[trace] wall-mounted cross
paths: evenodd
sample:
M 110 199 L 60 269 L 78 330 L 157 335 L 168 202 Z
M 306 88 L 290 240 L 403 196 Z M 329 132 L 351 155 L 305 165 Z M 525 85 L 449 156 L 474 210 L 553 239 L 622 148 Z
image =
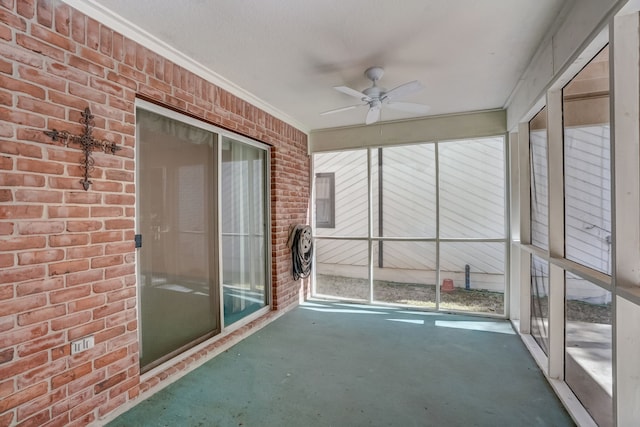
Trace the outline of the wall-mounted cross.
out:
M 58 141 L 62 141 L 66 147 L 70 143 L 78 144 L 82 150 L 84 155 L 84 159 L 82 165 L 84 172 L 84 179 L 80 181 L 85 191 L 87 191 L 92 183 L 89 179 L 90 174 L 93 168 L 95 162 L 91 155 L 94 149 L 102 149 L 105 153 L 110 152 L 113 154 L 122 148 L 114 143 L 95 139 L 92 134 L 94 124 L 93 117 L 88 106 L 81 114 L 82 118 L 79 122 L 85 126 L 82 135 L 73 135 L 66 131 L 58 131 L 54 129 L 51 131 L 43 131 L 47 136 L 51 137 L 54 142 Z

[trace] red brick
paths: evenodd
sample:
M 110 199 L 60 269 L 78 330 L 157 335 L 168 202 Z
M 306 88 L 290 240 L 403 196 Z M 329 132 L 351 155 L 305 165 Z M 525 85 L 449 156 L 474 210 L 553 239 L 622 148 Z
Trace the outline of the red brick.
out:
M 12 348 L 8 348 L 0 350 L 0 364 L 6 363 L 12 361 L 14 357 L 14 349 Z
M 37 68 L 22 66 L 20 66 L 18 70 L 21 78 L 23 79 L 41 86 L 59 91 L 65 91 L 66 83 L 62 80 Z
M 89 374 L 85 376 L 73 381 L 68 384 L 67 388 L 70 395 L 80 392 L 86 389 L 92 389 L 95 384 L 103 381 L 106 377 L 106 370 L 94 370 Z
M 105 229 L 108 230 L 131 229 L 135 228 L 135 224 L 133 219 L 110 219 L 105 221 Z
M 104 248 L 101 246 L 97 246 L 88 246 L 76 247 L 67 249 L 67 258 L 68 260 L 72 259 L 89 258 L 100 256 L 104 254 Z
M 102 229 L 103 225 L 101 221 L 67 221 L 67 231 L 72 232 L 83 232 L 96 231 Z
M 85 271 L 89 269 L 89 260 L 85 259 L 80 259 L 80 260 L 57 262 L 59 263 L 50 263 L 48 266 L 50 276 L 63 275 L 77 272 L 81 271 Z
M 8 426 L 12 425 L 14 417 L 14 412 L 7 412 L 1 415 L 0 416 L 0 425 L 4 426 Z
M 64 166 L 58 163 L 51 162 L 39 160 L 27 159 L 17 159 L 17 169 L 21 171 L 34 172 L 39 173 L 61 175 L 64 171 Z
M 59 33 L 65 36 L 70 36 L 70 31 L 71 11 L 70 7 L 64 4 L 56 4 L 54 12 L 55 24 L 55 30 Z
M 39 40 L 29 36 L 22 34 L 18 33 L 16 36 L 16 43 L 21 46 L 25 48 L 49 57 L 57 61 L 64 62 L 64 51 L 56 47 L 51 46 L 50 44 L 44 43 Z
M 95 335 L 95 342 L 100 343 L 105 342 L 114 338 L 123 335 L 126 331 L 126 327 L 120 325 L 103 331 Z
M 4 398 L 14 393 L 16 389 L 13 379 L 10 379 L 10 380 L 3 381 L 5 380 L 0 381 L 0 399 Z M 23 388 L 25 387 L 20 387 Z
M 124 310 L 125 306 L 123 301 L 116 301 L 116 302 L 102 306 L 93 310 L 93 318 L 98 319 L 103 318 L 107 316 Z
M 61 400 L 66 397 L 66 390 L 61 389 L 55 392 L 45 395 L 33 400 L 26 404 L 19 407 L 17 411 L 17 420 L 20 421 L 27 420 L 22 423 L 24 425 L 43 426 L 44 423 L 50 420 L 50 412 L 48 409 L 44 412 L 40 412 L 52 405 L 52 404 Z
M 73 108 L 78 109 L 83 109 L 86 105 L 86 101 L 82 98 L 69 95 L 64 93 L 60 93 L 50 90 L 49 91 L 49 97 L 50 101 L 56 104 L 62 105 Z
M 28 19 L 34 18 L 35 14 L 35 0 L 22 0 L 17 2 L 17 12 L 22 16 Z
M 100 77 L 104 77 L 105 73 L 104 69 L 102 66 L 88 60 L 84 58 L 73 55 L 70 55 L 68 62 L 69 66 L 75 69 L 83 71 Z M 81 75 L 79 72 L 77 78 L 71 80 L 86 86 L 88 83 L 88 77 L 84 75 L 84 79 L 80 80 Z
M 36 25 L 31 25 L 31 34 L 36 38 L 41 40 L 46 43 L 53 45 L 68 51 L 73 52 L 75 51 L 75 43 L 68 38 L 51 31 L 43 27 Z
M 59 319 L 53 319 L 51 322 L 51 330 L 56 331 L 67 329 L 84 324 L 91 320 L 91 314 L 88 310 L 83 312 L 81 312 L 69 315 Z
M 10 409 L 14 408 L 39 396 L 46 394 L 48 390 L 48 386 L 46 382 L 42 382 L 33 386 L 19 391 L 1 400 L 0 401 L 0 413 L 4 412 Z
M 42 236 L 31 236 L 27 237 L 21 237 L 7 238 L 0 240 L 0 251 L 7 251 L 20 250 L 40 248 L 44 248 L 46 244 L 46 238 Z
M 108 389 L 125 380 L 127 377 L 125 371 L 109 378 L 106 380 L 99 383 L 95 385 L 94 390 L 96 394 L 100 393 Z
M 49 190 L 37 190 L 17 189 L 15 195 L 16 201 L 21 202 L 49 203 L 61 203 L 63 196 L 62 192 Z
M 26 112 L 9 109 L 4 108 L 0 107 L 0 117 L 3 117 L 4 120 L 17 124 L 41 128 L 45 128 L 45 120 L 40 116 Z M 17 164 L 20 164 L 20 159 Z
M 17 283 L 33 279 L 37 279 L 45 277 L 45 267 L 38 265 L 34 266 L 15 268 L 7 268 L 0 270 L 0 284 L 7 283 Z
M 15 256 L 12 254 L 0 254 L 0 268 L 2 268 L 11 267 L 15 265 Z
M 104 199 L 106 204 L 111 205 L 135 205 L 135 196 L 131 195 L 124 195 L 116 194 L 118 195 L 107 194 Z M 106 174 L 108 175 L 109 170 Z
M 13 195 L 12 191 L 8 189 L 4 190 L 0 189 L 0 203 L 5 202 L 12 202 L 13 200 Z
M 99 320 L 76 327 L 68 330 L 68 339 L 73 340 L 92 334 L 96 333 L 104 329 L 105 325 L 104 319 L 99 319 Z
M 20 328 L 3 334 L 3 345 L 8 347 L 24 342 L 38 338 L 45 335 L 48 331 L 48 326 L 44 324 L 24 328 Z
M 48 361 L 48 356 L 47 352 L 42 352 L 29 356 L 16 359 L 14 361 L 6 363 L 0 365 L 0 378 L 9 378 L 40 366 Z M 0 412 L 2 412 L 2 402 L 5 400 L 10 400 L 11 396 L 6 399 L 0 400 Z
M 13 234 L 14 228 L 14 223 L 10 222 L 0 222 L 0 235 L 4 235 L 4 236 Z
M 27 282 L 17 285 L 16 288 L 17 295 L 18 297 L 41 293 L 53 291 L 64 288 L 64 278 L 48 278 L 35 281 Z
M 57 306 L 42 308 L 44 309 L 35 310 L 25 313 L 18 315 L 18 326 L 24 326 L 39 322 L 45 321 L 62 316 L 66 314 L 66 307 L 63 305 L 57 305 Z
M 50 188 L 62 189 L 75 190 L 82 189 L 81 181 L 76 178 L 69 178 L 53 177 L 49 177 L 48 181 Z M 92 190 L 94 186 L 93 185 Z
M 24 93 L 39 99 L 45 99 L 45 90 L 39 87 L 21 80 L 14 79 L 0 74 L 0 86 L 8 90 Z
M 13 284 L 3 284 L 5 285 L 0 285 L 0 300 L 7 300 L 15 297 L 15 285 Z
M 105 255 L 115 254 L 119 254 L 131 252 L 135 250 L 134 242 L 132 240 L 131 242 L 113 243 L 108 243 L 105 248 Z
M 52 2 L 48 1 L 38 1 L 36 9 L 37 13 L 37 22 L 40 24 L 50 28 L 52 27 L 53 19 L 53 13 Z
M 67 287 L 80 285 L 92 282 L 95 282 L 104 278 L 104 274 L 103 270 L 90 270 L 88 271 L 70 274 L 66 276 L 66 285 Z
M 53 235 L 49 236 L 49 245 L 52 247 L 75 246 L 86 245 L 89 240 L 89 234 L 62 234 L 60 235 Z
M 91 243 L 95 244 L 99 243 L 114 242 L 121 242 L 123 239 L 123 235 L 122 231 L 108 231 L 106 232 L 99 232 L 91 234 Z
M 21 221 L 18 225 L 18 232 L 22 235 L 47 234 L 64 232 L 64 222 L 60 221 Z
M 17 108 L 20 109 L 31 112 L 59 118 L 64 119 L 66 114 L 65 112 L 65 108 L 48 102 L 23 96 L 18 96 Z
M 117 265 L 121 265 L 123 263 L 123 259 L 122 255 L 112 255 L 108 256 L 94 258 L 91 261 L 91 268 L 101 268 L 113 266 Z
M 47 336 L 22 344 L 17 347 L 18 355 L 21 357 L 23 357 L 46 350 L 48 350 L 52 348 L 66 343 L 65 334 L 61 332 L 60 333 L 47 335 Z M 33 376 L 28 373 L 23 375 L 23 377 L 27 375 L 32 378 Z M 61 307 L 64 309 L 64 306 Z
M 91 293 L 91 287 L 87 285 L 88 286 L 79 286 L 75 287 L 52 292 L 50 296 L 51 303 L 67 302 L 80 299 L 80 298 L 89 296 Z
M 12 173 L 0 173 L 0 185 L 5 186 L 10 186 L 21 187 L 26 186 L 39 187 L 43 187 L 45 182 L 45 178 L 39 175 L 26 174 L 22 173 L 18 174 Z
M 97 90 L 93 89 L 70 82 L 69 85 L 69 94 L 77 96 L 85 99 L 88 101 L 93 101 L 97 103 L 106 103 L 106 94 L 103 93 Z
M 68 191 L 70 192 L 65 192 L 65 203 L 74 204 L 102 204 L 102 195 L 98 193 L 80 192 Z
M 94 410 L 96 408 L 105 404 L 107 400 L 107 394 L 100 394 L 72 408 L 70 412 L 70 416 L 73 421 L 83 416 L 86 417 L 82 419 L 79 425 L 83 426 L 91 423 L 95 418 L 95 416 L 92 412 L 88 414 L 87 413 Z M 70 427 L 74 427 L 72 424 Z
M 73 63 L 81 59 L 79 58 L 76 60 L 77 57 L 72 56 L 69 60 L 69 64 L 76 68 L 72 68 L 63 64 L 58 63 L 54 63 L 48 64 L 47 69 L 48 72 L 62 79 L 69 80 L 83 85 L 87 85 L 89 80 L 87 75 L 84 72 L 77 70 L 78 66 L 74 66 Z M 87 63 L 91 66 L 95 66 L 93 64 Z
M 42 158 L 42 151 L 41 147 L 35 145 L 27 144 L 21 142 L 19 143 L 11 141 L 4 141 L 0 140 L 0 152 L 21 156 L 36 158 Z
M 0 159 L 0 169 L 9 170 L 13 169 L 13 159 L 9 157 L 5 156 L 1 156 Z
M 5 58 L 16 62 L 34 67 L 41 68 L 43 67 L 43 61 L 42 57 L 32 52 L 23 49 L 12 44 L 7 43 L 0 46 L 0 54 Z M 5 67 L 5 72 L 8 74 L 13 74 L 12 72 L 8 72 Z M 11 70 L 13 70 L 13 64 L 8 63 L 6 64 L 11 64 Z
M 22 389 L 40 382 L 43 381 L 48 381 L 51 377 L 67 368 L 66 360 L 59 360 L 44 364 L 41 366 L 24 373 L 16 377 L 17 379 L 16 383 L 19 389 Z
M 123 187 L 121 183 L 117 182 L 104 181 L 98 180 L 94 180 L 94 183 L 91 190 L 95 191 L 116 192 L 121 192 Z
M 44 210 L 43 206 L 29 205 L 14 205 L 8 206 L 0 205 L 0 219 L 22 219 L 37 218 L 41 218 Z
M 124 265 L 105 268 L 105 278 L 108 279 L 113 278 L 120 277 L 131 274 L 135 274 L 135 265 L 131 264 L 126 264 Z
M 71 13 L 71 35 L 74 41 L 81 43 L 85 43 L 86 37 L 86 16 L 74 9 Z
M 16 423 L 16 427 L 41 427 L 51 419 L 51 415 L 49 410 L 45 410 L 17 424 Z
M 123 216 L 123 208 L 114 206 L 91 206 L 91 217 L 118 217 Z
M 91 363 L 86 363 L 76 367 L 60 374 L 56 375 L 51 378 L 51 383 L 52 389 L 58 388 L 76 379 L 88 374 L 92 371 Z
M 69 313 L 78 312 L 102 306 L 105 303 L 106 299 L 104 295 L 95 295 L 84 298 L 75 300 L 68 303 Z
M 0 316 L 4 316 L 13 314 L 20 313 L 40 307 L 46 305 L 46 296 L 41 294 L 39 295 L 28 296 L 21 298 L 13 299 L 9 301 L 5 302 L 0 302 Z
M 48 263 L 48 262 L 57 261 L 64 259 L 64 251 L 59 249 L 57 250 L 47 250 L 37 251 L 23 252 L 18 254 L 18 260 L 19 265 L 26 265 Z

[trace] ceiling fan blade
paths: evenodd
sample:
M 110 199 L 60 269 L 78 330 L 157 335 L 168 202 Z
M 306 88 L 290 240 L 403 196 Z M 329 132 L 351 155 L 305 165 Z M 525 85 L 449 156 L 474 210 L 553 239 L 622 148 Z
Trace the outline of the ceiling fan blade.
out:
M 424 87 L 419 81 L 415 80 L 404 84 L 390 90 L 385 93 L 382 98 L 384 100 L 389 100 L 389 101 L 407 96 L 411 94 L 419 91 L 423 89 Z
M 337 86 L 333 88 L 345 94 L 362 100 L 367 102 L 371 100 L 367 95 L 354 89 L 344 86 Z
M 320 115 L 324 115 L 336 113 L 344 111 L 346 111 L 362 106 L 367 104 L 356 104 L 358 105 L 353 105 L 334 109 L 320 113 Z
M 375 106 L 372 106 L 369 110 L 366 117 L 365 124 L 369 125 L 370 124 L 377 122 L 380 118 L 381 113 L 381 109 L 379 105 Z
M 422 104 L 411 103 L 403 102 L 388 102 L 386 105 L 390 108 L 397 110 L 406 112 L 423 114 L 427 113 L 430 109 L 430 107 L 426 105 Z

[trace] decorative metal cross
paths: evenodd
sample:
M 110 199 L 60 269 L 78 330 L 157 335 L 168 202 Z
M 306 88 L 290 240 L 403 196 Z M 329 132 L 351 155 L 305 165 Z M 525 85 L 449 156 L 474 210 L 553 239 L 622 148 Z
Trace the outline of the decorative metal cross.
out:
M 54 142 L 62 141 L 66 147 L 71 143 L 79 144 L 84 154 L 84 158 L 82 165 L 84 172 L 84 179 L 80 181 L 85 191 L 87 191 L 92 183 L 89 179 L 91 171 L 94 169 L 95 162 L 91 155 L 93 149 L 102 149 L 105 153 L 110 152 L 113 154 L 122 148 L 114 143 L 102 140 L 98 140 L 93 137 L 92 133 L 95 122 L 93 121 L 94 115 L 92 115 L 88 106 L 81 114 L 82 118 L 79 122 L 84 125 L 84 132 L 80 135 L 73 135 L 66 131 L 59 131 L 54 129 L 51 131 L 43 131 L 47 136 L 51 137 Z

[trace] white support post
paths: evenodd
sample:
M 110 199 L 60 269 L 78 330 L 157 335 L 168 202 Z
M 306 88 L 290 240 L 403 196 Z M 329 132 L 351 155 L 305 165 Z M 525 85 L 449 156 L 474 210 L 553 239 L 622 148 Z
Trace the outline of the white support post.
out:
M 520 240 L 522 244 L 531 244 L 530 219 L 530 155 L 529 124 L 526 122 L 518 124 L 518 158 L 519 180 L 519 226 Z M 520 268 L 519 281 L 519 290 L 520 332 L 526 334 L 530 333 L 531 296 L 530 289 L 531 278 L 530 275 L 531 256 L 528 252 L 521 249 L 519 259 Z
M 564 184 L 563 133 L 563 121 L 562 90 L 551 90 L 547 94 L 548 128 L 548 142 L 547 159 L 548 163 L 549 227 L 549 254 L 551 258 L 564 258 Z M 549 286 L 549 335 L 548 374 L 550 378 L 564 380 L 565 304 L 565 281 L 564 270 L 550 263 Z
M 614 240 L 614 285 L 615 297 L 613 334 L 614 416 L 618 426 L 637 425 L 640 417 L 640 335 L 637 330 L 640 323 L 640 127 L 640 13 L 633 13 L 615 17 L 613 21 L 612 53 L 613 71 L 613 98 L 615 105 L 613 113 L 613 186 L 614 216 L 613 220 Z
M 520 240 L 520 194 L 518 132 L 509 133 L 508 139 L 509 149 L 510 193 L 510 262 L 510 278 L 509 319 L 516 320 L 520 319 L 520 296 L 521 292 L 520 261 L 520 249 L 517 244 Z

